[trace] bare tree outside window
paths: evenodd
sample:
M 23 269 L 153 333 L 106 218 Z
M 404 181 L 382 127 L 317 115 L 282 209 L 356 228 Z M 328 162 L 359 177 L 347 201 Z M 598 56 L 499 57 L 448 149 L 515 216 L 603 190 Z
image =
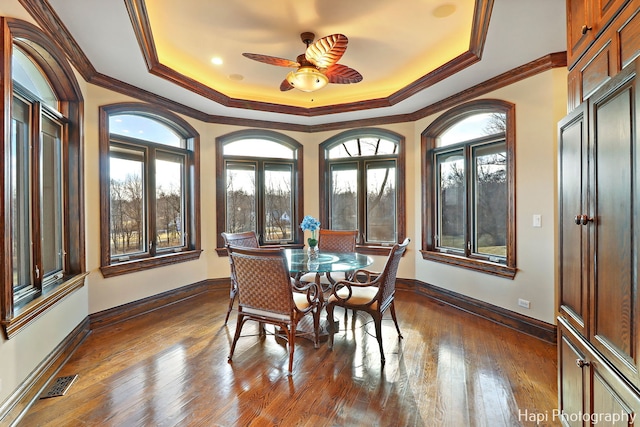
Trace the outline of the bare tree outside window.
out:
M 146 239 L 143 233 L 144 226 L 143 221 L 143 203 L 142 180 L 140 176 L 132 175 L 127 175 L 124 180 L 111 179 L 111 242 L 113 255 L 121 255 L 145 251 L 144 243 Z
M 396 243 L 404 231 L 401 226 L 399 206 L 403 204 L 404 197 L 398 185 L 402 172 L 399 168 L 399 164 L 403 158 L 400 154 L 400 136 L 380 129 L 369 130 L 349 131 L 322 143 L 327 180 L 323 186 L 328 204 L 324 207 L 326 214 L 321 216 L 322 225 L 335 230 L 358 230 L 358 245 L 383 246 Z
M 459 266 L 506 277 L 515 276 L 515 222 L 513 152 L 515 145 L 514 134 L 510 129 L 514 122 L 514 105 L 503 101 L 485 99 L 470 102 L 455 108 L 437 118 L 422 134 L 422 146 L 424 183 L 423 217 L 424 225 L 423 258 L 439 262 L 452 262 Z
M 257 234 L 261 245 L 285 245 L 299 243 L 302 235 L 298 226 L 302 215 L 302 178 L 301 165 L 302 145 L 285 135 L 275 132 L 263 130 L 248 130 L 231 133 L 216 139 L 216 165 L 222 173 L 218 175 L 216 198 L 219 208 L 217 213 L 218 249 L 224 248 L 224 240 L 219 236 L 221 232 L 233 233 L 253 231 Z

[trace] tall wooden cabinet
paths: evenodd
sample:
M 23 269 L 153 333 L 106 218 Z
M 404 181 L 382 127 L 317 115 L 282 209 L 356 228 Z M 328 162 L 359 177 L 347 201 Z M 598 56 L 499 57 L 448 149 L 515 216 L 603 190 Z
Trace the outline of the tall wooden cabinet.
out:
M 568 0 L 568 29 L 572 24 L 571 13 L 598 10 L 608 4 L 606 21 L 609 27 L 599 29 L 601 35 L 584 43 L 582 52 L 570 51 L 580 43 L 572 45 L 572 35 L 568 34 L 569 55 L 579 58 L 569 72 L 569 88 L 577 69 L 584 78 L 584 69 L 575 68 L 594 61 L 602 54 L 601 37 L 609 37 L 611 29 L 626 29 L 623 44 L 618 32 L 615 50 L 621 53 L 615 58 L 608 53 L 608 60 L 618 61 L 618 66 L 608 69 L 607 76 L 587 92 L 581 92 L 579 105 L 568 105 L 573 111 L 559 123 L 559 165 L 558 330 L 559 409 L 567 415 L 563 420 L 564 425 L 577 426 L 590 425 L 588 421 L 616 415 L 627 422 L 640 413 L 640 291 L 638 279 L 640 272 L 640 99 L 640 84 L 640 33 L 638 1 Z M 614 425 L 628 425 L 621 421 Z
M 560 408 L 568 413 L 582 407 L 584 413 L 598 412 L 597 403 L 610 410 L 614 402 L 623 402 L 622 395 L 634 396 L 622 407 L 634 413 L 640 409 L 634 402 L 640 393 L 640 291 L 637 286 L 640 263 L 640 152 L 638 78 L 635 71 L 640 70 L 640 61 L 631 64 L 560 123 L 559 130 L 559 268 L 559 392 Z

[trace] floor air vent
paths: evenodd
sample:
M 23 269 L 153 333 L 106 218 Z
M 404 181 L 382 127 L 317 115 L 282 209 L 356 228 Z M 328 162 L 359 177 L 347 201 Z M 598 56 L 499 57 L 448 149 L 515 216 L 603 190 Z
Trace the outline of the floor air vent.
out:
M 78 374 L 69 376 L 58 377 L 50 386 L 40 397 L 42 399 L 54 397 L 63 396 L 68 390 L 77 378 Z

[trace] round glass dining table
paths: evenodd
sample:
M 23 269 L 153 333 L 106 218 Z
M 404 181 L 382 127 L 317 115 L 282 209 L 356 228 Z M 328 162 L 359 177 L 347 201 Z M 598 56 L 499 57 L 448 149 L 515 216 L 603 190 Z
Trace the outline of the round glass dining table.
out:
M 351 271 L 366 267 L 373 263 L 372 258 L 366 255 L 355 253 L 342 253 L 317 251 L 315 257 L 310 257 L 307 249 L 285 249 L 285 252 L 289 267 L 291 273 L 306 273 L 310 272 L 323 273 L 342 272 Z
M 303 273 L 316 272 L 316 282 L 320 287 L 320 274 L 327 274 L 329 277 L 332 272 L 343 272 L 354 271 L 371 265 L 373 261 L 372 257 L 357 253 L 342 253 L 317 251 L 315 256 L 310 256 L 307 249 L 285 249 L 285 252 L 291 274 L 292 273 L 296 275 L 296 282 Z M 303 332 L 303 337 L 309 338 L 313 329 L 313 324 L 308 322 L 308 316 L 305 316 L 298 325 L 298 330 Z M 325 341 L 328 336 L 328 322 L 325 321 L 320 323 L 319 338 L 320 341 Z M 319 297 L 323 305 L 325 301 L 323 293 L 332 290 L 330 286 L 321 290 Z M 334 320 L 335 325 L 339 325 L 339 320 Z

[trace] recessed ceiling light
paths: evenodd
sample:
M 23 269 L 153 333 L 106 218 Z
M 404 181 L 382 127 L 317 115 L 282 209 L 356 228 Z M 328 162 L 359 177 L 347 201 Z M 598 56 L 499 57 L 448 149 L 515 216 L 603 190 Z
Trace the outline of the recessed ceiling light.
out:
M 447 17 L 453 14 L 456 10 L 456 5 L 448 3 L 449 4 L 443 4 L 435 8 L 432 13 L 434 17 L 438 18 L 442 18 Z
M 211 60 L 212 63 L 216 65 L 222 65 L 223 63 L 223 62 L 222 58 L 218 57 L 213 57 Z
M 244 76 L 239 74 L 231 74 L 227 77 L 231 80 L 236 81 L 242 81 L 244 78 Z

